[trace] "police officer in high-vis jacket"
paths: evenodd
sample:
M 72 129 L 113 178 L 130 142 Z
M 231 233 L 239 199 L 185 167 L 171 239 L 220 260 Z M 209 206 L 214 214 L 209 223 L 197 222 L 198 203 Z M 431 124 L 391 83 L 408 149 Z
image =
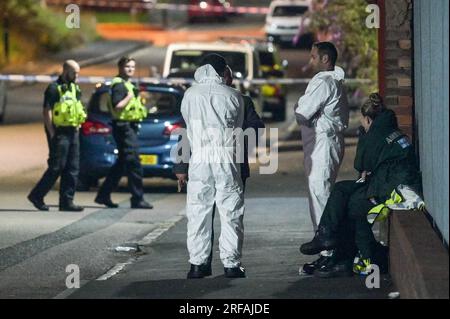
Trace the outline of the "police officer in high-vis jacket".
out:
M 50 84 L 45 92 L 43 113 L 44 117 L 45 129 L 49 146 L 49 152 L 48 167 L 41 179 L 27 197 L 37 209 L 48 212 L 49 208 L 44 202 L 44 198 L 53 186 L 60 175 L 61 181 L 59 197 L 59 211 L 82 211 L 84 208 L 73 204 L 74 195 L 78 178 L 79 168 L 79 128 L 86 118 L 86 114 L 83 106 L 80 101 L 81 97 L 81 91 L 76 83 L 80 68 L 77 62 L 73 60 L 66 60 L 63 65 L 63 71 L 56 82 Z
M 127 175 L 129 188 L 132 195 L 131 200 L 131 208 L 151 209 L 153 206 L 144 200 L 144 195 L 142 179 L 143 174 L 138 152 L 138 136 L 139 124 L 147 115 L 147 109 L 142 105 L 138 91 L 130 81 L 135 71 L 135 60 L 128 57 L 122 57 L 118 63 L 119 75 L 112 80 L 111 87 L 111 101 L 110 106 L 113 119 L 113 135 L 116 142 L 119 154 L 118 159 L 110 170 L 95 199 L 96 203 L 104 205 L 110 208 L 115 208 L 119 206 L 111 200 L 111 192 L 116 188 L 122 176 Z

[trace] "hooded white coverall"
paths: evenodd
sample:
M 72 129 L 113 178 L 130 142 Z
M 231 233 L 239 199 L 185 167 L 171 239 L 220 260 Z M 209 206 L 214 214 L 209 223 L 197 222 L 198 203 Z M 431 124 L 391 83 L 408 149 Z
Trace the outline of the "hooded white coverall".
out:
M 344 155 L 345 146 L 343 132 L 348 127 L 349 114 L 347 98 L 343 84 L 345 75 L 343 69 L 336 66 L 334 71 L 323 71 L 315 75 L 308 85 L 305 94 L 299 98 L 295 111 L 297 120 L 301 125 L 301 131 L 303 144 L 305 173 L 308 179 L 310 212 L 314 229 L 316 231 L 332 188 Z
M 181 112 L 186 123 L 187 135 L 191 148 L 191 156 L 189 164 L 189 176 L 187 188 L 187 199 L 186 212 L 188 221 L 187 228 L 187 245 L 190 257 L 189 262 L 194 265 L 206 264 L 211 248 L 212 216 L 214 201 L 218 209 L 221 223 L 221 232 L 219 240 L 220 257 L 224 267 L 233 268 L 240 265 L 244 229 L 243 222 L 244 207 L 243 186 L 240 174 L 240 166 L 233 157 L 236 151 L 236 144 L 230 134 L 233 129 L 242 127 L 244 116 L 244 104 L 241 94 L 237 91 L 227 86 L 211 65 L 207 64 L 197 69 L 194 76 L 196 82 L 185 93 L 181 106 Z

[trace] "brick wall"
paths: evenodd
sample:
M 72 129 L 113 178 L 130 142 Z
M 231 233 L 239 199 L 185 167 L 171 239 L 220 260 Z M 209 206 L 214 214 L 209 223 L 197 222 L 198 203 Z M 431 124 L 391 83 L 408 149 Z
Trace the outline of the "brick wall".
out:
M 383 68 L 384 80 L 384 88 L 385 102 L 389 108 L 393 109 L 397 115 L 400 128 L 413 139 L 414 108 L 412 74 L 413 76 L 412 61 L 413 52 L 412 49 L 412 18 L 413 16 L 411 0 L 385 0 L 384 3 L 384 44 L 379 47 L 384 50 L 380 68 Z

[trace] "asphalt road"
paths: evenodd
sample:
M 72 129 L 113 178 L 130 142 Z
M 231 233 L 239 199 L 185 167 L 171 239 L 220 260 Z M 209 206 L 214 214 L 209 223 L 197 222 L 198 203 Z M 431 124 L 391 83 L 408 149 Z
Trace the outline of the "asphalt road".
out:
M 95 190 L 76 194 L 75 202 L 86 207 L 84 213 L 65 213 L 57 211 L 58 184 L 45 199 L 51 206 L 51 212 L 37 212 L 26 199 L 26 195 L 40 177 L 46 165 L 47 147 L 41 122 L 42 96 L 46 84 L 24 85 L 12 84 L 8 90 L 8 107 L 4 123 L 0 128 L 0 148 L 2 152 L 0 159 L 0 298 L 267 298 L 384 298 L 392 288 L 383 281 L 381 289 L 368 290 L 360 278 L 322 280 L 298 276 L 298 267 L 313 258 L 298 254 L 298 246 L 311 238 L 313 234 L 308 212 L 306 195 L 307 189 L 302 163 L 303 155 L 301 142 L 296 133 L 291 107 L 306 87 L 292 85 L 288 90 L 288 118 L 283 123 L 267 123 L 268 127 L 278 128 L 280 137 L 277 156 L 278 168 L 275 174 L 261 175 L 257 164 L 252 165 L 252 177 L 249 181 L 246 196 L 246 235 L 243 261 L 248 269 L 248 279 L 229 281 L 223 277 L 216 246 L 213 278 L 195 283 L 185 280 L 188 264 L 185 243 L 186 223 L 184 212 L 185 195 L 177 193 L 175 181 L 160 179 L 145 179 L 146 199 L 154 204 L 155 209 L 148 211 L 130 209 L 129 198 L 124 182 L 112 198 L 120 203 L 120 209 L 108 210 L 93 203 Z M 161 68 L 166 48 L 152 46 L 132 52 L 138 63 L 138 76 L 148 76 L 151 65 Z M 290 62 L 287 76 L 302 76 L 301 68 L 307 63 L 309 53 L 299 50 L 282 50 L 280 54 Z M 348 137 L 346 154 L 339 179 L 354 178 L 352 163 L 356 139 Z M 115 75 L 115 60 L 83 68 L 81 75 Z M 67 265 L 76 265 L 80 268 L 81 288 L 68 290 L 66 285 Z M 83 99 L 86 104 L 94 85 L 82 85 Z M 138 251 L 122 252 L 114 249 L 123 246 L 138 247 Z
M 2 173 L 0 180 L 0 298 L 232 298 L 385 298 L 392 288 L 383 280 L 381 289 L 371 290 L 366 288 L 362 279 L 357 277 L 325 280 L 297 275 L 299 267 L 313 258 L 299 254 L 297 246 L 313 237 L 306 199 L 307 189 L 302 163 L 303 155 L 301 142 L 286 131 L 294 115 L 290 112 L 287 122 L 267 125 L 270 127 L 278 127 L 281 139 L 278 145 L 278 168 L 275 174 L 261 175 L 258 164 L 253 164 L 246 195 L 245 240 L 243 261 L 248 270 L 248 279 L 231 281 L 224 279 L 220 262 L 216 256 L 213 267 L 214 276 L 197 284 L 184 280 L 188 266 L 185 243 L 186 225 L 184 214 L 185 195 L 177 193 L 175 181 L 159 179 L 145 179 L 145 196 L 156 208 L 150 211 L 130 209 L 129 198 L 124 182 L 118 192 L 113 194 L 113 200 L 120 202 L 120 209 L 105 209 L 93 203 L 96 191 L 76 193 L 75 202 L 86 207 L 84 213 L 66 213 L 57 211 L 58 185 L 45 199 L 51 206 L 50 212 L 37 212 L 25 198 L 45 168 L 46 145 L 43 132 L 38 129 L 39 124 L 27 125 L 36 132 L 33 154 L 42 158 L 41 165 L 29 167 L 25 156 L 27 148 L 17 150 L 16 158 L 23 160 L 22 171 L 17 167 L 14 174 Z M 349 138 L 347 142 L 346 157 L 341 169 L 340 179 L 354 178 L 352 163 L 356 140 Z M 81 289 L 66 289 L 67 265 L 77 265 L 80 271 Z M 0 136 L 7 136 L 6 131 L 15 131 L 18 139 L 28 139 L 22 124 L 0 128 Z M 139 247 L 139 251 L 119 252 L 114 249 L 123 246 Z M 2 149 L 11 142 L 9 138 L 0 139 Z M 217 217 L 215 229 L 220 228 Z M 215 256 L 219 253 L 216 246 Z

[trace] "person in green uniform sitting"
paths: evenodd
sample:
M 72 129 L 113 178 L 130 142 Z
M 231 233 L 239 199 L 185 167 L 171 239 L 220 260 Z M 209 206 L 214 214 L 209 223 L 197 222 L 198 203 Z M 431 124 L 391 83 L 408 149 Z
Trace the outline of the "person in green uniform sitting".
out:
M 324 278 L 350 275 L 354 272 L 362 275 L 370 273 L 370 265 L 380 263 L 387 260 L 387 248 L 378 243 L 375 238 L 367 217 L 370 210 L 389 199 L 393 191 L 401 184 L 409 186 L 420 192 L 421 187 L 420 175 L 417 166 L 414 149 L 407 136 L 399 130 L 395 113 L 385 107 L 379 94 L 373 92 L 361 109 L 361 132 L 357 147 L 354 168 L 359 172 L 360 178 L 356 181 L 342 181 L 335 184 L 327 203 L 317 231 L 312 241 L 304 244 L 299 248 L 302 253 L 308 255 L 314 255 L 321 251 L 335 249 L 331 257 L 322 256 L 314 262 L 303 265 L 303 272 Z M 358 255 L 358 250 L 360 254 L 358 263 L 353 265 L 354 258 Z M 379 265 L 382 272 L 387 265 Z

